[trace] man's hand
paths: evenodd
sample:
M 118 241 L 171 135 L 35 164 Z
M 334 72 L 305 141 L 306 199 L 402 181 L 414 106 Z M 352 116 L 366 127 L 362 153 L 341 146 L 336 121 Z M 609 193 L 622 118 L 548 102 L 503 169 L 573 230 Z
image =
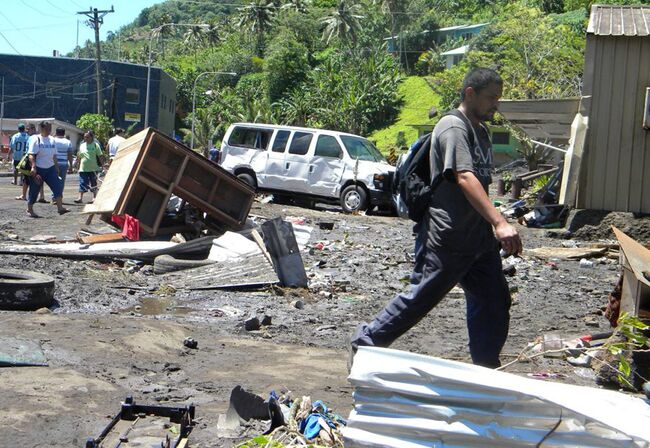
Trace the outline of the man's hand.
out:
M 504 219 L 495 226 L 495 235 L 498 241 L 500 242 L 503 249 L 508 255 L 519 255 L 522 251 L 522 243 L 519 235 L 516 229 Z

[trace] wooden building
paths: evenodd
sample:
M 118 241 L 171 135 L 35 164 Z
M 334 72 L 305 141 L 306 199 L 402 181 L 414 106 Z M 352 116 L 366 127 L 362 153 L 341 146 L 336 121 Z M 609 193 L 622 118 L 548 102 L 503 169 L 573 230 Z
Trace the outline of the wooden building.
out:
M 650 213 L 650 116 L 650 10 L 650 6 L 627 6 L 593 5 L 587 32 L 583 94 L 583 101 L 589 120 L 577 196 L 577 208 Z

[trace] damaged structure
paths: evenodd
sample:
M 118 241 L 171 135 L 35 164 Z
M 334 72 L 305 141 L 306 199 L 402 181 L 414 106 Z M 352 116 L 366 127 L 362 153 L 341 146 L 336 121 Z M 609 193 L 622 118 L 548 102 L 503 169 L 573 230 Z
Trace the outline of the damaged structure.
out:
M 591 11 L 586 41 L 583 95 L 583 106 L 589 121 L 578 187 L 576 204 L 577 208 L 643 213 L 650 213 L 650 108 L 650 6 L 625 6 L 593 5 Z

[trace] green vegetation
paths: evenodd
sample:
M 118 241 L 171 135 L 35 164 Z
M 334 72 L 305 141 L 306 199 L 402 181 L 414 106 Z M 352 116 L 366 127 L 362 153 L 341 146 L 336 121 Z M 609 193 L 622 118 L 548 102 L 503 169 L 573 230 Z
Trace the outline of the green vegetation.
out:
M 392 147 L 397 145 L 398 136 L 402 135 L 407 147 L 416 140 L 418 136 L 417 129 L 409 125 L 432 124 L 436 123 L 439 117 L 429 118 L 429 112 L 431 108 L 439 106 L 439 97 L 431 88 L 424 78 L 416 76 L 412 76 L 404 79 L 399 88 L 399 93 L 402 99 L 402 105 L 399 114 L 395 123 L 387 127 L 372 133 L 369 137 L 385 155 L 388 153 Z
M 196 134 L 197 150 L 205 150 L 212 141 L 218 140 L 232 121 L 255 121 L 322 127 L 372 136 L 384 152 L 409 144 L 415 139 L 416 131 L 406 125 L 427 123 L 429 107 L 437 106 L 441 114 L 456 104 L 462 76 L 469 69 L 480 65 L 498 69 L 505 81 L 505 98 L 554 98 L 580 94 L 587 14 L 592 2 L 583 0 L 476 0 L 460 2 L 453 0 L 251 0 L 200 2 L 167 1 L 144 9 L 133 23 L 109 35 L 103 46 L 103 58 L 145 64 L 151 52 L 155 64 L 164 68 L 178 82 L 176 129 L 190 129 L 192 89 L 196 77 L 206 71 L 236 72 L 236 76 L 218 75 L 203 76 L 197 86 Z M 489 23 L 477 37 L 459 34 L 442 41 L 434 30 L 448 25 Z M 447 70 L 441 52 L 467 44 L 468 50 L 461 63 Z M 74 52 L 81 57 L 92 57 L 95 52 L 91 41 Z M 426 86 L 425 79 L 431 79 L 436 95 Z
M 88 113 L 81 116 L 77 121 L 76 126 L 84 130 L 92 130 L 97 140 L 104 146 L 105 146 L 109 138 L 112 127 L 111 120 L 106 116 L 99 114 L 92 114 Z

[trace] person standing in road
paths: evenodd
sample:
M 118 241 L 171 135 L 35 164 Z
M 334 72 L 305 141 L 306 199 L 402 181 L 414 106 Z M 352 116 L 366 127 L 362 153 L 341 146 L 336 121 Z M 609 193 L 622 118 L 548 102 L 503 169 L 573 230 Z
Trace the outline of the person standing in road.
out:
M 124 130 L 121 128 L 114 128 L 114 136 L 108 140 L 108 146 L 109 158 L 111 162 L 117 153 L 120 144 L 126 140 L 123 136 Z
M 57 154 L 58 170 L 58 175 L 62 182 L 64 189 L 65 185 L 66 176 L 72 165 L 73 153 L 73 149 L 70 140 L 65 137 L 65 128 L 58 127 L 55 132 L 54 142 Z
M 492 151 L 489 133 L 483 122 L 493 119 L 502 91 L 502 78 L 492 70 L 479 68 L 471 71 L 465 76 L 461 93 L 460 116 L 450 114 L 443 117 L 435 127 L 430 152 L 431 183 L 441 175 L 442 179 L 431 196 L 427 213 L 417 225 L 417 239 L 414 270 L 411 275 L 411 290 L 394 297 L 371 322 L 359 324 L 351 340 L 351 357 L 360 345 L 386 347 L 419 322 L 458 283 L 465 291 L 470 354 L 474 364 L 495 368 L 500 366 L 499 356 L 508 334 L 511 297 L 501 264 L 500 247 L 508 254 L 519 254 L 523 247 L 518 233 L 494 207 L 488 196 L 488 187 L 491 182 Z
M 27 153 L 29 137 L 25 129 L 25 125 L 23 123 L 19 123 L 18 128 L 18 132 L 11 137 L 10 142 L 10 156 L 13 160 L 14 172 L 14 179 L 12 183 L 16 186 L 18 183 L 18 174 L 17 167 L 23 156 Z M 25 182 L 24 176 L 21 175 L 22 195 L 17 197 L 18 200 L 26 200 L 27 186 L 27 182 Z
M 44 182 L 50 187 L 53 193 L 59 214 L 63 214 L 70 211 L 62 206 L 62 199 L 63 185 L 58 175 L 56 147 L 55 149 L 54 138 L 50 136 L 51 130 L 51 123 L 44 121 L 39 124 L 40 130 L 40 135 L 35 135 L 30 138 L 29 143 L 28 155 L 31 165 L 31 171 L 29 181 L 29 195 L 27 205 L 27 214 L 31 217 L 38 218 L 33 209 L 34 205 Z
M 74 202 L 78 204 L 83 203 L 83 196 L 85 192 L 92 191 L 94 201 L 97 191 L 97 172 L 100 171 L 103 164 L 103 157 L 101 148 L 99 144 L 94 138 L 94 134 L 92 130 L 87 130 L 83 137 L 84 141 L 80 145 L 75 168 L 77 168 L 79 176 L 79 193 L 78 197 Z

